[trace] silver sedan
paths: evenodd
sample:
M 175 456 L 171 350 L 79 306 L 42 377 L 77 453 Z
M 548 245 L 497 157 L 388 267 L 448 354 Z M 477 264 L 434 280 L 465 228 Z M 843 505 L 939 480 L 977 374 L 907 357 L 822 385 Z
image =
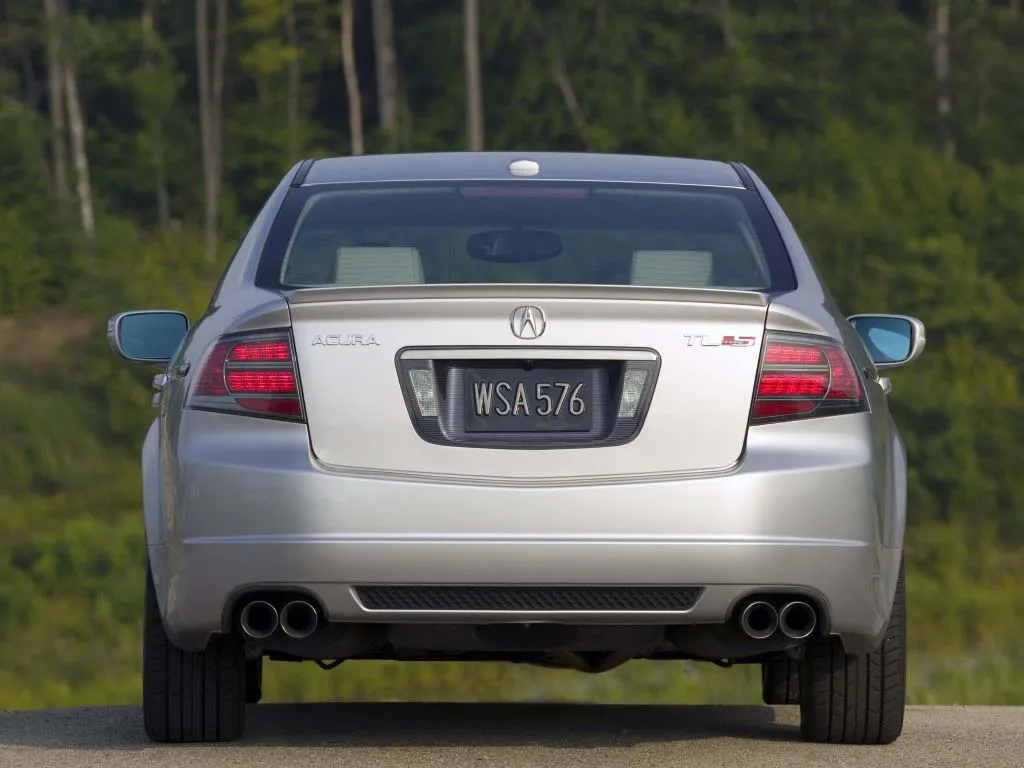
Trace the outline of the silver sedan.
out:
M 900 736 L 905 698 L 904 539 L 907 455 L 886 403 L 885 369 L 912 362 L 925 348 L 924 327 L 916 318 L 889 314 L 842 315 L 779 203 L 753 171 L 740 163 L 596 154 L 439 153 L 305 160 L 292 168 L 269 197 L 225 271 L 206 312 L 193 324 L 171 309 L 124 312 L 109 321 L 110 345 L 125 359 L 159 366 L 156 417 L 141 449 L 148 566 L 143 681 L 146 732 L 158 742 L 229 740 L 242 734 L 246 704 L 260 700 L 263 660 L 428 659 L 514 661 L 600 672 L 637 658 L 761 664 L 765 702 L 800 705 L 803 735 L 814 742 L 888 743 Z

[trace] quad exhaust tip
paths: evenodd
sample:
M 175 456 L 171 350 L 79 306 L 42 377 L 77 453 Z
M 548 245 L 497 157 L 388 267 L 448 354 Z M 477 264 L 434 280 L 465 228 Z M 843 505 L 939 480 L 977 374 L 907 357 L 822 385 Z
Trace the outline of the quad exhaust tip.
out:
M 802 601 L 794 601 L 786 604 L 780 611 L 778 616 L 779 626 L 783 634 L 788 638 L 796 640 L 801 640 L 811 636 L 816 626 L 816 613 L 813 607 Z
M 294 639 L 300 639 L 308 637 L 316 630 L 318 622 L 318 615 L 315 607 L 309 602 L 305 600 L 295 600 L 286 604 L 281 611 L 280 620 L 281 627 L 285 634 Z
M 756 639 L 765 639 L 771 636 L 779 626 L 779 615 L 774 606 L 764 601 L 753 601 L 744 608 L 740 616 L 740 627 L 747 636 Z
M 243 633 L 251 639 L 265 639 L 274 633 L 279 625 L 279 617 L 277 609 L 269 602 L 262 600 L 253 600 L 245 605 L 240 614 L 240 626 Z

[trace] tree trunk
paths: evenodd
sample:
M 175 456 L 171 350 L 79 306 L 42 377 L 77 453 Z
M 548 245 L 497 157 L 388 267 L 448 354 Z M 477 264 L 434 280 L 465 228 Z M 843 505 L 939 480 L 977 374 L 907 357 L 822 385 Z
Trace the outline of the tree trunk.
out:
M 213 127 L 212 136 L 214 151 L 214 208 L 212 217 L 213 225 L 213 245 L 210 251 L 211 259 L 215 255 L 219 228 L 220 197 L 222 188 L 223 160 L 223 102 L 224 76 L 227 48 L 227 0 L 216 0 L 215 19 L 215 38 L 213 54 L 212 88 L 212 101 Z
M 80 210 L 82 229 L 87 240 L 93 239 L 95 232 L 95 222 L 85 138 L 85 131 L 73 62 L 69 60 L 63 64 L 64 90 L 66 96 L 68 120 L 70 130 L 72 154 L 76 180 L 76 189 Z
M 742 102 L 742 96 L 739 90 L 740 86 L 740 72 L 739 45 L 732 24 L 732 15 L 731 0 L 719 0 L 719 19 L 725 52 L 728 63 L 730 82 L 729 106 L 732 134 L 734 139 L 741 139 L 743 135 Z
M 463 37 L 466 96 L 468 147 L 471 151 L 482 151 L 484 147 L 484 129 L 482 79 L 479 46 L 479 0 L 463 0 L 464 39 Z
M 530 0 L 521 0 L 521 5 L 538 44 L 550 59 L 552 80 L 558 89 L 576 130 L 587 151 L 592 151 L 593 147 L 587 136 L 587 120 L 570 78 L 565 60 L 557 43 L 546 31 L 542 19 Z
M 287 115 L 289 163 L 296 161 L 302 150 L 302 141 L 300 123 L 301 82 L 300 55 L 299 41 L 296 26 L 295 7 L 294 0 L 288 0 L 285 16 L 285 25 L 286 37 L 291 55 L 289 59 L 288 70 Z
M 397 58 L 394 40 L 393 12 L 390 0 L 372 0 L 374 45 L 378 106 L 380 125 L 387 137 L 389 151 L 394 151 L 399 121 L 398 116 L 398 91 Z
M 161 229 L 166 228 L 170 221 L 170 199 L 166 176 L 163 136 L 162 115 L 149 116 L 153 137 L 154 183 L 158 224 Z M 143 67 L 150 72 L 154 66 L 153 52 L 155 48 L 156 34 L 151 0 L 145 0 L 142 11 L 141 21 L 143 40 Z
M 222 108 L 224 64 L 226 56 L 226 0 L 216 0 L 214 42 L 212 52 L 210 46 L 208 0 L 196 0 L 196 34 L 200 122 L 204 191 L 204 224 L 205 254 L 208 261 L 213 261 L 217 254 L 219 219 L 219 202 L 222 179 Z
M 64 79 L 63 68 L 63 51 L 61 31 L 61 15 L 57 0 L 44 0 L 45 14 L 47 26 L 48 93 L 51 130 L 51 140 L 53 159 L 54 189 L 58 199 L 63 200 L 69 196 L 65 122 L 65 110 L 63 86 Z
M 351 155 L 364 155 L 364 142 L 363 138 L 361 97 L 354 51 L 354 39 L 353 0 L 341 0 L 341 26 L 340 30 L 343 71 L 345 79 L 348 102 Z
M 28 46 L 20 46 L 19 55 L 24 81 L 24 90 L 26 103 L 34 110 L 38 110 L 40 99 L 40 93 L 37 75 L 34 63 L 32 59 L 32 52 Z
M 956 146 L 952 126 L 952 101 L 951 97 L 949 40 L 950 28 L 950 0 L 937 0 L 934 17 L 934 27 L 932 32 L 933 66 L 937 89 L 937 111 L 940 142 L 943 154 L 948 162 L 956 159 Z

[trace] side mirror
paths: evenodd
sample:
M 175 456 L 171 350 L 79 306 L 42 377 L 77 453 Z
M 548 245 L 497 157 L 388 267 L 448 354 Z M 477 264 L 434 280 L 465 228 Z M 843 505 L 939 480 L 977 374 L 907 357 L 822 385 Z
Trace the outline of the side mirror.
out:
M 183 313 L 167 310 L 155 310 L 151 311 L 134 311 L 117 314 L 108 321 L 107 338 L 112 349 L 118 356 L 133 362 L 166 365 L 172 359 L 188 330 L 188 319 Z
M 924 350 L 926 343 L 925 326 L 919 319 L 907 316 L 874 314 L 851 315 L 848 320 L 861 338 L 876 367 L 880 369 L 893 368 L 908 364 L 918 358 Z

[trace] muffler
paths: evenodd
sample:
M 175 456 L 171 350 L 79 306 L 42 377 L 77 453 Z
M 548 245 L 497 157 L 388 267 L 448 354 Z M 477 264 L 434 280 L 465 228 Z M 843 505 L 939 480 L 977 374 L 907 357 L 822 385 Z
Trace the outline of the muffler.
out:
M 280 619 L 281 627 L 285 634 L 292 638 L 299 639 L 308 637 L 316 630 L 318 622 L 318 615 L 316 609 L 310 602 L 303 600 L 297 600 L 287 603 L 282 609 Z
M 812 634 L 816 626 L 816 613 L 813 607 L 804 601 L 794 601 L 786 604 L 781 610 L 778 617 L 780 629 L 785 636 L 791 639 L 800 640 L 807 638 Z
M 244 606 L 240 615 L 240 626 L 243 633 L 251 639 L 265 639 L 275 632 L 279 624 L 279 617 L 276 608 L 269 602 L 262 600 L 253 600 Z
M 775 608 L 769 603 L 762 601 L 753 601 L 744 608 L 740 616 L 740 627 L 747 636 L 754 639 L 765 639 L 771 636 L 779 626 L 779 617 Z

